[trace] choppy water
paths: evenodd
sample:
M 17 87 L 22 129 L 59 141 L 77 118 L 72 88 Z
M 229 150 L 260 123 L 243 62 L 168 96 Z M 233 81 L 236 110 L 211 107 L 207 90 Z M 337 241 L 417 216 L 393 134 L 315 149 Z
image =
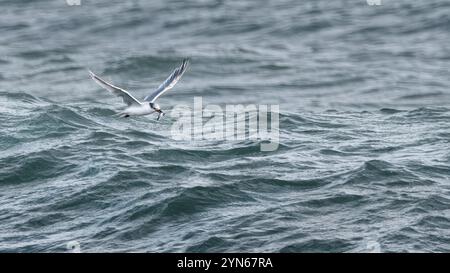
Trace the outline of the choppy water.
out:
M 365 0 L 263 1 L 97 1 L 81 0 L 81 6 L 68 6 L 64 0 L 18 1 L 1 0 L 0 8 L 0 252 L 34 252 L 65 251 L 66 242 L 78 240 L 83 251 L 170 252 L 258 252 L 450 251 L 450 77 L 450 2 L 446 0 L 417 1 L 383 0 L 383 7 L 368 6 Z M 258 141 L 174 141 L 168 130 L 174 121 L 169 116 L 158 123 L 151 117 L 119 119 L 112 115 L 122 102 L 96 86 L 88 77 L 87 67 L 126 88 L 141 98 L 160 83 L 185 56 L 191 57 L 192 64 L 179 84 L 159 101 L 168 110 L 179 103 L 192 104 L 194 96 L 203 96 L 203 104 L 280 104 L 280 147 L 274 152 L 261 152 Z

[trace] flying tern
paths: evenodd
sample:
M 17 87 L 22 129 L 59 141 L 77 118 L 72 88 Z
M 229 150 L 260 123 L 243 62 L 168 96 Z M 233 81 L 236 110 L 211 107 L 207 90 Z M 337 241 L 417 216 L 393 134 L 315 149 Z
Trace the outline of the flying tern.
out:
M 188 65 L 189 61 L 188 59 L 184 59 L 179 67 L 175 69 L 165 81 L 153 92 L 145 97 L 143 101 L 141 102 L 134 97 L 127 91 L 108 82 L 102 79 L 89 70 L 90 75 L 95 82 L 102 87 L 109 91 L 113 94 L 122 98 L 123 101 L 127 106 L 123 111 L 119 113 L 119 117 L 125 117 L 151 114 L 157 112 L 158 114 L 157 121 L 166 114 L 162 111 L 160 107 L 155 101 L 163 94 L 167 91 L 174 87 L 175 85 L 180 79 L 186 70 Z

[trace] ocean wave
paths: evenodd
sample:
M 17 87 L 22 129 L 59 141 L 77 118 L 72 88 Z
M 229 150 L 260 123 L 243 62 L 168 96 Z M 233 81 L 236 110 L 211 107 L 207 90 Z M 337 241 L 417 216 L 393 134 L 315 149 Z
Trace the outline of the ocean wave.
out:
M 450 243 L 445 235 L 449 225 L 445 215 L 448 204 L 450 114 L 447 67 L 449 36 L 447 32 L 449 2 L 441 0 L 422 2 L 384 1 L 382 7 L 371 7 L 363 1 L 356 5 L 350 1 L 178 1 L 168 4 L 163 1 L 83 1 L 81 8 L 69 7 L 62 1 L 7 1 L 0 1 L 2 42 L 0 49 L 1 84 L 0 99 L 0 252 L 66 252 L 66 242 L 77 240 L 85 252 L 183 252 L 367 252 L 447 251 Z M 123 103 L 89 80 L 88 69 L 95 71 L 140 98 L 158 86 L 184 57 L 191 57 L 191 65 L 178 85 L 159 100 L 167 114 L 178 104 L 192 105 L 193 97 L 201 96 L 204 104 L 279 105 L 279 146 L 275 151 L 261 152 L 261 140 L 228 141 L 203 139 L 179 141 L 171 138 L 171 126 L 176 120 L 169 114 L 157 123 L 154 116 L 119 118 L 115 115 Z

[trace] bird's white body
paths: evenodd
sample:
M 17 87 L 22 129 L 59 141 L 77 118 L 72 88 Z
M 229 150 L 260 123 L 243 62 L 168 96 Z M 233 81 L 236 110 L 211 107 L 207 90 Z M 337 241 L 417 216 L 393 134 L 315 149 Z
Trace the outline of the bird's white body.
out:
M 154 102 L 164 93 L 174 87 L 186 70 L 188 65 L 188 59 L 184 59 L 180 67 L 176 68 L 168 78 L 153 92 L 144 98 L 144 102 L 141 102 L 132 96 L 129 92 L 106 81 L 97 76 L 93 72 L 89 71 L 92 78 L 96 83 L 110 92 L 115 95 L 121 97 L 123 101 L 127 106 L 120 114 L 119 112 L 120 117 L 138 116 L 150 114 L 157 112 L 158 114 L 157 121 L 166 114 L 161 110 L 159 105 Z

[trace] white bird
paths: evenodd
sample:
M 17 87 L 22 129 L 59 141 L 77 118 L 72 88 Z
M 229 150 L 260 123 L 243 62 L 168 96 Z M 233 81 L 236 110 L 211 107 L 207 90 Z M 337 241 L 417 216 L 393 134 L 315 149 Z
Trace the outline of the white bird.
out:
M 166 114 L 161 110 L 159 105 L 155 102 L 161 95 L 175 86 L 175 85 L 180 79 L 186 70 L 188 65 L 189 61 L 188 59 L 184 59 L 180 67 L 176 68 L 168 78 L 152 93 L 145 97 L 143 102 L 141 102 L 135 98 L 127 91 L 110 83 L 107 82 L 99 77 L 89 70 L 89 72 L 93 80 L 99 85 L 109 91 L 113 94 L 117 96 L 122 97 L 123 101 L 127 106 L 123 111 L 119 113 L 120 117 L 127 117 L 135 115 L 145 115 L 157 112 L 158 114 L 157 121 Z

